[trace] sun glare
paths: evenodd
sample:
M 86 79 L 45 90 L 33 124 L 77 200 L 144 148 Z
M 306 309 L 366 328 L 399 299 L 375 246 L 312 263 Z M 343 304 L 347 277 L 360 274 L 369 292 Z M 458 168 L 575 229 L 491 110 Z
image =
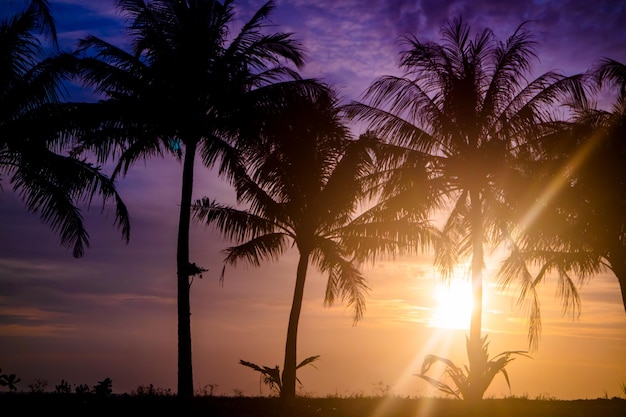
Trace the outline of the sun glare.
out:
M 453 280 L 449 283 L 438 283 L 434 290 L 434 295 L 436 302 L 429 325 L 438 328 L 459 329 L 468 329 L 469 327 L 472 308 L 471 286 L 469 282 L 464 280 Z

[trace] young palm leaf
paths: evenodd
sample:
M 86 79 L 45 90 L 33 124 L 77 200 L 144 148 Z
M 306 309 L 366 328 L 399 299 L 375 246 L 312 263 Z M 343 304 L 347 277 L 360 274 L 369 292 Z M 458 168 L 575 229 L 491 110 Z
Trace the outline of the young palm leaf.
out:
M 280 369 L 278 365 L 273 368 L 266 366 L 260 366 L 256 364 L 242 360 L 240 360 L 240 364 L 248 367 L 258 372 L 260 372 L 263 383 L 269 386 L 270 390 L 275 392 L 280 396 L 282 392 L 282 383 Z M 320 355 L 308 357 L 297 365 L 295 369 L 298 369 L 309 364 L 314 367 L 313 362 L 319 359 Z M 302 386 L 301 382 L 297 377 L 296 379 L 297 383 Z
M 458 367 L 449 359 L 434 355 L 427 355 L 424 360 L 418 376 L 442 392 L 446 394 L 454 396 L 459 399 L 474 399 L 475 391 L 473 390 L 478 390 L 481 398 L 491 384 L 493 380 L 498 373 L 502 373 L 510 390 L 511 387 L 508 373 L 505 367 L 514 359 L 513 355 L 518 355 L 529 357 L 524 351 L 508 351 L 502 352 L 490 359 L 488 355 L 488 344 L 486 334 L 481 340 L 481 349 L 480 353 L 481 367 L 482 372 L 476 380 L 478 387 L 471 387 L 470 382 L 470 370 L 466 365 L 462 368 Z M 425 374 L 437 363 L 443 363 L 445 367 L 444 375 L 452 380 L 452 386 L 444 381 L 431 377 Z M 469 355 L 470 344 L 469 337 L 466 341 Z

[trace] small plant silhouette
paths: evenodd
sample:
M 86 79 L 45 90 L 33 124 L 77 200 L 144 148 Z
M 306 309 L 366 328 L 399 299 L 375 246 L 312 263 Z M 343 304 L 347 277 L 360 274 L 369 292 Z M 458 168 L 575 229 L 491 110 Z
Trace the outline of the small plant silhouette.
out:
M 90 388 L 87 384 L 80 384 L 75 386 L 75 393 L 78 395 L 86 395 L 91 393 L 91 389 Z
M 280 396 L 282 389 L 282 380 L 280 370 L 278 364 L 273 368 L 266 366 L 260 366 L 256 364 L 242 360 L 239 363 L 261 373 L 261 379 L 264 384 L 268 385 L 271 391 L 273 391 Z M 302 367 L 310 364 L 311 366 L 315 367 L 312 363 L 319 359 L 320 355 L 314 355 L 316 356 L 311 356 L 305 359 L 296 366 L 296 370 Z M 297 383 L 302 386 L 301 382 L 297 377 L 296 379 Z
M 60 384 L 59 385 L 55 385 L 55 392 L 58 394 L 71 394 L 72 390 L 71 386 L 68 381 L 62 380 Z
M 518 355 L 530 357 L 525 351 L 508 351 L 502 352 L 490 359 L 488 355 L 488 349 L 487 334 L 481 340 L 481 361 L 480 378 L 476 379 L 479 385 L 478 387 L 472 387 L 470 383 L 470 370 L 466 365 L 462 368 L 457 366 L 449 359 L 434 355 L 427 355 L 424 360 L 422 365 L 421 372 L 417 375 L 442 392 L 460 399 L 468 399 L 472 398 L 472 392 L 480 392 L 480 399 L 497 374 L 502 373 L 510 390 L 510 382 L 508 374 L 505 368 L 511 361 L 515 359 L 512 355 Z M 444 374 L 452 380 L 452 385 L 429 376 L 425 375 L 436 362 L 444 363 L 446 367 Z M 466 337 L 467 346 L 469 351 L 469 339 Z
M 39 394 L 44 393 L 46 388 L 48 385 L 48 381 L 42 379 L 36 378 L 33 383 L 29 384 L 29 388 L 31 392 L 32 393 Z
M 2 374 L 2 369 L 0 369 L 0 386 L 6 386 L 9 390 L 9 392 L 15 392 L 17 389 L 16 384 L 22 380 L 15 375 L 17 374 Z
M 214 392 L 217 390 L 218 384 L 205 384 L 204 386 L 197 391 L 196 395 L 207 397 L 207 396 L 212 397 L 214 396 Z
M 108 396 L 112 394 L 112 382 L 111 378 L 108 378 L 108 377 L 101 381 L 98 381 L 97 385 L 94 386 L 94 391 L 96 395 L 101 396 Z
M 136 390 L 132 391 L 130 395 L 139 396 L 148 396 L 152 397 L 159 396 L 173 396 L 174 394 L 170 388 L 166 388 L 168 389 L 156 387 L 152 384 L 148 385 L 138 385 Z
M 374 396 L 380 398 L 389 397 L 391 394 L 391 385 L 383 383 L 383 381 L 380 381 L 376 383 L 371 384 L 374 386 Z

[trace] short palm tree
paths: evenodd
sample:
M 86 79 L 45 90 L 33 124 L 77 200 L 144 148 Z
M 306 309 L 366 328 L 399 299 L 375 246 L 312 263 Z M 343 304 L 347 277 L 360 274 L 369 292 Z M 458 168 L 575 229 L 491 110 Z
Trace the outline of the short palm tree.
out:
M 63 91 L 62 82 L 69 76 L 67 56 L 53 55 L 45 58 L 39 34 L 47 34 L 55 41 L 54 23 L 49 12 L 47 0 L 29 1 L 25 10 L 0 23 L 0 182 L 6 175 L 9 184 L 22 198 L 29 210 L 40 215 L 41 220 L 60 235 L 61 245 L 72 249 L 74 257 L 81 257 L 89 243 L 89 236 L 84 225 L 79 202 L 90 202 L 99 193 L 105 201 L 112 199 L 116 205 L 116 223 L 121 229 L 124 237 L 128 239 L 130 229 L 127 210 L 115 189 L 113 181 L 101 173 L 98 167 L 76 157 L 63 155 L 72 145 L 62 122 L 65 106 L 61 101 Z
M 270 388 L 270 391 L 276 392 L 280 397 L 282 390 L 282 378 L 279 366 L 272 367 L 266 366 L 261 366 L 244 360 L 240 360 L 239 364 L 250 368 L 260 373 L 261 381 Z M 296 366 L 296 370 L 307 365 L 310 365 L 314 367 L 313 363 L 319 359 L 320 355 L 314 355 L 306 358 Z M 296 382 L 301 385 L 300 379 L 296 378 Z
M 289 88 L 282 81 L 294 81 L 299 78 L 289 65 L 300 66 L 303 62 L 301 46 L 285 33 L 266 34 L 267 19 L 274 6 L 273 0 L 263 4 L 235 36 L 230 36 L 235 17 L 233 1 L 117 0 L 117 7 L 130 23 L 129 32 L 133 50 L 129 53 L 96 37 L 87 37 L 81 41 L 82 58 L 79 64 L 80 74 L 84 81 L 106 97 L 104 101 L 77 108 L 76 131 L 82 134 L 83 148 L 93 151 L 103 160 L 120 156 L 115 173 L 126 173 L 129 166 L 139 160 L 168 153 L 183 159 L 182 187 L 177 248 L 178 316 L 178 395 L 190 398 L 193 394 L 189 293 L 191 277 L 202 269 L 189 261 L 189 234 L 195 158 L 198 152 L 207 168 L 218 164 L 219 173 L 227 175 L 237 169 L 239 153 L 233 145 L 241 127 L 253 116 L 255 106 L 271 106 L 281 90 Z
M 475 395 L 474 391 L 478 391 L 482 397 L 488 388 L 497 374 L 502 373 L 510 389 L 510 382 L 506 366 L 513 360 L 515 355 L 527 356 L 525 351 L 504 351 L 489 359 L 488 350 L 489 343 L 486 335 L 481 339 L 481 361 L 485 364 L 483 368 L 483 374 L 473 381 L 479 381 L 480 385 L 477 387 L 472 387 L 469 371 L 466 367 L 460 367 L 454 364 L 451 360 L 435 355 L 427 355 L 424 360 L 419 376 L 445 394 L 451 395 L 459 399 L 470 398 Z M 445 375 L 451 379 L 453 385 L 426 375 L 433 365 L 439 362 L 445 365 Z M 469 344 L 469 338 L 465 341 Z
M 225 250 L 225 264 L 234 265 L 242 261 L 257 267 L 262 261 L 277 260 L 290 246 L 297 249 L 298 261 L 294 294 L 288 325 L 280 397 L 288 399 L 295 397 L 297 360 L 297 334 L 309 264 L 314 264 L 322 273 L 329 274 L 324 303 L 331 304 L 340 296 L 354 309 L 354 322 L 362 318 L 365 309 L 366 281 L 358 267 L 363 260 L 396 250 L 411 249 L 409 242 L 413 239 L 432 240 L 431 231 L 426 223 L 412 223 L 404 219 L 384 219 L 372 209 L 359 214 L 360 205 L 367 196 L 366 180 L 373 170 L 372 148 L 376 147 L 376 141 L 367 135 L 353 141 L 342 121 L 331 90 L 291 96 L 280 111 L 267 118 L 262 130 L 265 142 L 245 151 L 248 170 L 236 182 L 238 202 L 247 206 L 244 210 L 226 206 L 205 198 L 195 208 L 198 220 L 215 227 L 226 237 L 238 244 Z
M 443 229 L 443 238 L 436 251 L 435 262 L 446 278 L 450 278 L 455 265 L 464 258 L 470 258 L 473 303 L 468 346 L 469 369 L 467 399 L 481 399 L 483 389 L 480 379 L 486 365 L 482 349 L 482 301 L 486 243 L 496 247 L 508 241 L 515 226 L 515 217 L 510 201 L 523 175 L 528 160 L 532 159 L 536 141 L 544 135 L 552 120 L 549 105 L 572 85 L 574 80 L 553 72 L 546 73 L 527 83 L 526 76 L 535 57 L 533 39 L 525 24 L 520 25 L 506 41 L 499 42 L 488 28 L 471 39 L 469 25 L 458 18 L 446 23 L 442 29 L 443 43 L 423 42 L 411 35 L 405 38 L 406 50 L 401 54 L 400 65 L 404 72 L 404 76 L 385 76 L 378 79 L 365 91 L 363 103 L 354 103 L 347 107 L 347 114 L 366 122 L 385 141 L 423 163 L 431 178 L 431 188 L 421 191 L 435 193 L 433 209 L 446 205 L 448 216 Z M 399 181 L 401 189 L 407 188 Z
M 544 142 L 548 167 L 543 171 L 552 179 L 558 179 L 558 187 L 552 197 L 544 203 L 535 220 L 525 231 L 524 238 L 518 241 L 515 250 L 507 260 L 500 276 L 506 284 L 516 280 L 521 282 L 521 298 L 529 305 L 531 317 L 540 322 L 540 314 L 536 289 L 550 271 L 558 274 L 565 309 L 572 308 L 572 313 L 580 312 L 575 277 L 582 281 L 605 270 L 612 270 L 619 282 L 623 305 L 626 312 L 626 220 L 624 208 L 626 204 L 626 180 L 622 163 L 626 157 L 626 65 L 612 59 L 604 59 L 593 71 L 589 80 L 612 87 L 614 100 L 612 110 L 602 110 L 594 107 L 585 93 L 571 96 L 573 119 L 562 127 L 550 142 Z

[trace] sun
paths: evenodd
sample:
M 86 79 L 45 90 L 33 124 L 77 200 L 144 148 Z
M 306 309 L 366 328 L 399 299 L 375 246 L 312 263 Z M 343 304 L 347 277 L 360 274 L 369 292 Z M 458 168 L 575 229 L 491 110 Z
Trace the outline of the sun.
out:
M 453 280 L 449 283 L 438 283 L 434 290 L 434 297 L 436 301 L 436 305 L 432 312 L 432 316 L 429 322 L 430 326 L 439 328 L 456 329 L 469 329 L 472 307 L 471 284 L 465 280 Z

